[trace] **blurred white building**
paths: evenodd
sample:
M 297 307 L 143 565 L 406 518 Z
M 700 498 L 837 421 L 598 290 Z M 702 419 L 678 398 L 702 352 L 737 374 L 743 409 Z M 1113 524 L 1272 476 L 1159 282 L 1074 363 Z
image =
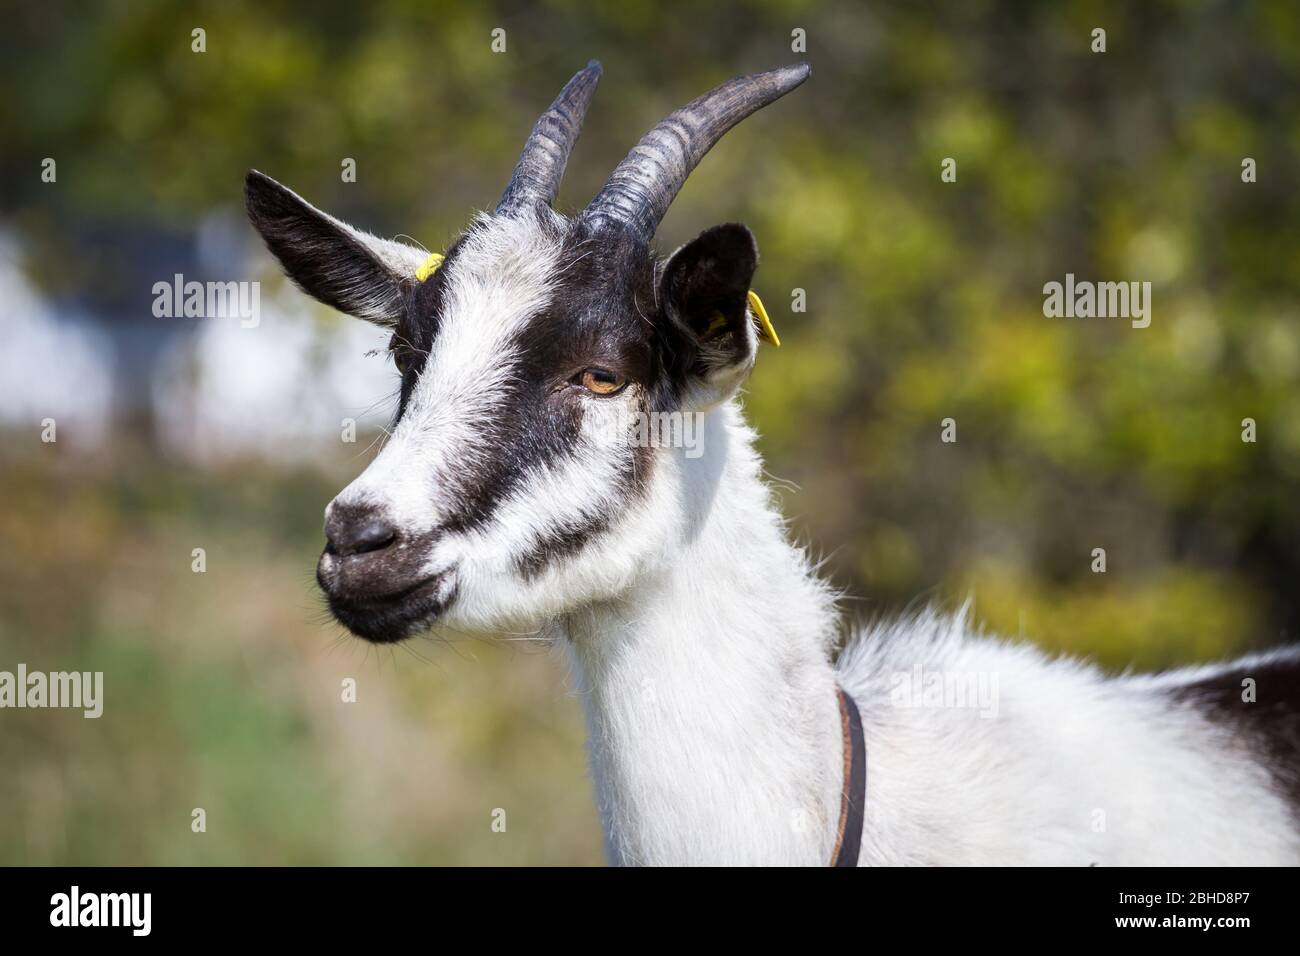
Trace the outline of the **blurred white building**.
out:
M 21 268 L 21 247 L 13 235 L 0 231 L 0 424 L 31 435 L 39 442 L 44 419 L 55 420 L 57 440 L 76 448 L 96 448 L 104 442 L 115 410 L 113 374 L 115 355 L 111 339 L 85 316 L 55 313 L 29 281 Z
M 39 435 L 43 418 L 56 419 L 59 439 L 75 449 L 94 449 L 108 439 L 115 417 L 130 414 L 134 403 L 146 402 L 163 452 L 200 465 L 251 454 L 287 464 L 359 455 L 376 429 L 386 426 L 394 412 L 399 377 L 385 355 L 389 333 L 319 306 L 282 279 L 267 254 L 244 243 L 229 217 L 214 216 L 196 237 L 201 277 L 233 274 L 261 280 L 259 322 L 250 328 L 237 317 L 177 319 L 143 315 L 119 336 L 89 314 L 71 314 L 49 303 L 22 273 L 20 247 L 13 237 L 0 232 L 0 309 L 4 326 L 0 362 L 0 424 Z M 142 342 L 163 343 L 160 352 L 145 363 L 123 353 Z M 356 446 L 342 442 L 348 419 L 355 420 Z M 147 376 L 148 382 L 125 381 L 122 376 Z

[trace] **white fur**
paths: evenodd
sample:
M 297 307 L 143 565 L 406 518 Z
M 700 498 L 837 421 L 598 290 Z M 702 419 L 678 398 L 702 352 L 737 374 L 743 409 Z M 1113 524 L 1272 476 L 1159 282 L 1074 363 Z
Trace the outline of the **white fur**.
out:
M 531 473 L 481 528 L 440 540 L 427 562 L 458 595 L 441 623 L 449 628 L 559 634 L 576 671 L 590 730 L 591 761 L 610 857 L 631 864 L 827 864 L 844 785 L 836 681 L 856 699 L 862 714 L 869 758 L 863 864 L 1063 864 L 1298 863 L 1300 838 L 1288 807 L 1246 744 L 1164 692 L 1205 672 L 1107 679 L 1093 668 L 973 634 L 965 618 L 925 613 L 852 636 L 837 665 L 830 663 L 841 626 L 832 595 L 800 550 L 789 544 L 733 393 L 750 360 L 698 382 L 690 400 L 705 416 L 698 457 L 660 448 L 648 493 L 584 548 L 530 579 L 518 573 L 517 560 L 558 524 L 608 510 L 616 483 L 615 459 L 595 440 L 570 462 Z M 406 532 L 432 529 L 455 503 L 456 471 L 485 448 L 501 384 L 512 374 L 511 338 L 522 322 L 547 304 L 555 280 L 556 242 L 526 219 L 485 219 L 458 256 L 443 324 L 406 414 L 385 449 L 338 500 L 380 503 Z M 944 677 L 983 675 L 996 682 L 995 707 L 902 706 L 898 683 L 917 668 Z M 617 404 L 592 399 L 589 415 L 611 415 Z
M 1068 659 L 1050 660 L 1035 648 L 986 639 L 973 632 L 962 616 L 947 618 L 928 612 L 862 633 L 840 659 L 840 680 L 862 708 L 869 755 L 869 789 L 863 853 L 868 863 L 1129 865 L 1238 864 L 1267 865 L 1300 862 L 1300 839 L 1286 803 L 1247 746 L 1188 706 L 1173 706 L 1162 690 L 1204 676 L 1201 668 L 1152 677 L 1106 678 L 1093 667 Z M 990 720 L 972 708 L 895 706 L 897 675 L 919 665 L 935 672 L 998 675 L 998 715 Z
M 568 615 L 572 654 L 583 682 L 600 807 L 613 859 L 629 863 L 791 863 L 824 865 L 839 804 L 841 741 L 832 683 L 837 679 L 862 709 L 868 755 L 867 806 L 862 864 L 1001 865 L 1280 864 L 1300 862 L 1300 838 L 1286 802 L 1247 746 L 1188 706 L 1173 706 L 1161 691 L 1210 673 L 1205 667 L 1156 677 L 1106 678 L 1093 668 L 1068 659 L 1050 660 L 1034 648 L 985 639 L 973 632 L 963 616 L 943 617 L 930 611 L 855 635 L 833 670 L 827 653 L 837 630 L 831 598 L 784 536 L 759 475 L 759 464 L 733 404 L 709 419 L 727 438 L 711 435 L 705 449 L 726 456 L 716 483 L 686 458 L 674 459 L 682 512 L 698 515 L 675 556 L 621 598 Z M 996 708 L 899 705 L 897 687 L 919 665 L 931 674 L 996 675 Z
M 673 524 L 669 548 L 622 596 L 568 614 L 566 625 L 587 708 L 594 774 L 611 857 L 623 863 L 823 864 L 829 859 L 839 804 L 841 758 L 839 720 L 829 653 L 837 628 L 828 589 L 810 573 L 803 555 L 788 544 L 759 475 L 759 463 L 734 405 L 727 404 L 707 415 L 700 459 L 690 459 L 678 450 L 665 456 L 657 484 Z

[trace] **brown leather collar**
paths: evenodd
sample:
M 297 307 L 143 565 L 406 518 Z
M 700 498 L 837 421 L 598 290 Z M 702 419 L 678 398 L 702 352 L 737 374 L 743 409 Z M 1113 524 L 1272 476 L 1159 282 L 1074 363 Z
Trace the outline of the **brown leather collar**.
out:
M 866 785 L 866 756 L 864 736 L 859 710 L 852 698 L 837 686 L 836 690 L 841 718 L 843 746 L 843 784 L 840 814 L 831 865 L 835 867 L 856 867 L 858 863 L 864 820 Z

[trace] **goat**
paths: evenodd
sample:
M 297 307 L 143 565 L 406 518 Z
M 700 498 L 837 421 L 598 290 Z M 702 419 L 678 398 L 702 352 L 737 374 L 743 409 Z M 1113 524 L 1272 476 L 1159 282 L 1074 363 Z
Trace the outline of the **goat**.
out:
M 1300 656 L 1291 649 L 1164 675 L 1108 678 L 1089 665 L 982 637 L 963 614 L 926 611 L 852 634 L 835 657 L 842 626 L 834 594 L 784 531 L 736 394 L 754 364 L 764 320 L 748 295 L 759 257 L 752 233 L 739 223 L 713 226 L 662 260 L 651 248 L 658 224 L 689 174 L 730 127 L 803 83 L 810 70 L 803 64 L 733 79 L 671 114 L 640 140 L 581 214 L 566 218 L 551 207 L 601 70 L 596 61 L 575 75 L 535 125 L 494 213 L 478 215 L 442 255 L 366 234 L 329 216 L 255 169 L 245 180 L 249 218 L 293 282 L 324 304 L 392 330 L 390 349 L 401 378 L 395 424 L 378 457 L 328 505 L 317 577 L 336 619 L 364 640 L 391 643 L 435 627 L 475 633 L 532 632 L 565 648 L 579 678 L 589 734 L 590 761 L 609 859 L 622 864 L 828 864 L 845 835 L 847 698 L 860 718 L 867 771 L 860 837 L 849 831 L 849 860 L 867 864 L 1206 864 L 1300 862 L 1297 702 L 1300 698 Z M 667 413 L 696 416 L 699 444 L 692 456 L 670 442 L 600 441 L 599 431 L 625 437 L 631 416 Z M 987 679 L 980 708 L 931 692 L 922 676 Z

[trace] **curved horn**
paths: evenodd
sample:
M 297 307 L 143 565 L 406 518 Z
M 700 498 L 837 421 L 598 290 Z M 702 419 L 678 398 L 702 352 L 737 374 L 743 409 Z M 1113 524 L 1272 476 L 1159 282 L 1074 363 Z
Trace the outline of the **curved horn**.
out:
M 593 59 L 585 68 L 574 75 L 535 124 L 516 165 L 510 181 L 497 206 L 497 214 L 508 214 L 528 205 L 549 204 L 554 201 L 572 148 L 578 137 L 586 111 L 602 71 L 600 63 Z
M 743 119 L 800 85 L 811 73 L 807 63 L 736 78 L 713 89 L 668 116 L 645 135 L 618 166 L 582 216 L 597 225 L 622 226 L 648 241 L 691 172 L 724 134 Z

